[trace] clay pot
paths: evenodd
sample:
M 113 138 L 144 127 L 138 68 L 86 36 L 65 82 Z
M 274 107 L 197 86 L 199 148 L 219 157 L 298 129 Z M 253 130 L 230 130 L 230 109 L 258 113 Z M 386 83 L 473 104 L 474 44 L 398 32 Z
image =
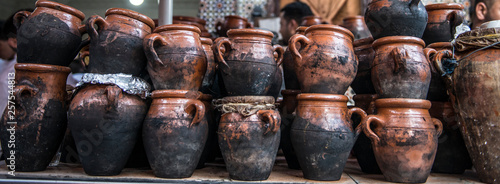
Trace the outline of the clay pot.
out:
M 218 146 L 217 143 L 217 136 L 216 131 L 218 127 L 215 121 L 214 112 L 214 107 L 212 104 L 212 96 L 208 94 L 201 94 L 198 99 L 199 100 L 204 104 L 205 108 L 205 113 L 204 118 L 207 122 L 208 129 L 208 133 L 205 145 L 204 146 L 203 150 L 196 168 L 199 169 L 205 167 L 205 163 L 211 161 L 215 159 L 215 153 L 214 147 Z
M 66 114 L 67 106 L 66 80 L 71 68 L 61 66 L 41 64 L 22 64 L 15 64 L 16 75 L 8 75 L 8 78 L 2 79 L 10 81 L 7 83 L 15 82 L 14 87 L 9 89 L 9 102 L 6 107 L 1 120 L 0 139 L 2 143 L 2 149 L 6 164 L 8 169 L 23 172 L 44 171 L 49 164 L 57 151 L 65 133 L 67 118 Z
M 300 25 L 301 26 L 309 27 L 309 26 L 322 24 L 322 20 L 321 17 L 317 16 L 306 16 L 302 18 Z
M 332 181 L 340 179 L 351 150 L 361 130 L 361 125 L 353 129 L 352 125 L 351 116 L 354 113 L 360 114 L 363 118 L 367 114 L 360 108 L 347 109 L 347 105 L 348 97 L 343 95 L 302 93 L 297 96 L 298 104 L 296 111 L 296 116 L 291 128 L 291 139 L 305 179 L 325 181 Z
M 219 145 L 226 165 L 226 169 L 229 173 L 229 177 L 236 180 L 255 181 L 268 179 L 272 169 L 279 146 L 280 136 L 280 125 L 281 119 L 277 110 L 259 110 L 254 113 L 246 115 L 236 112 L 232 112 L 224 113 L 221 118 L 219 123 L 218 134 Z M 260 102 L 264 102 L 270 104 L 274 104 L 274 98 L 267 96 L 262 97 L 254 96 L 239 97 L 244 99 L 245 103 L 250 104 Z M 228 100 L 229 103 L 238 103 L 233 100 Z
M 463 5 L 458 3 L 439 3 L 437 4 L 430 4 L 425 6 L 428 14 L 428 19 L 426 28 L 422 38 L 425 42 L 427 44 L 438 42 L 448 42 L 453 40 L 455 32 L 455 27 L 463 23 L 464 18 L 465 14 Z
M 432 102 L 432 105 L 429 111 L 431 116 L 431 117 L 439 119 L 443 125 L 443 132 L 438 140 L 438 146 L 436 156 L 432 168 L 432 172 L 452 174 L 462 174 L 466 169 L 470 169 L 472 166 L 472 162 L 470 157 L 468 153 L 457 122 L 458 117 L 455 113 L 453 108 L 451 102 Z
M 369 38 L 360 39 L 354 42 L 353 47 L 354 47 L 354 51 L 359 61 L 357 74 L 353 81 L 352 80 L 351 86 L 356 93 L 357 94 L 375 94 L 376 92 L 373 85 L 371 76 L 371 72 L 373 61 L 375 56 L 375 52 L 372 46 L 373 38 L 369 37 Z
M 297 95 L 300 94 L 300 90 L 282 90 L 281 93 L 283 97 L 283 101 L 281 102 L 280 109 L 280 115 L 282 119 L 281 128 L 281 134 L 280 147 L 282 150 L 286 160 L 289 169 L 301 169 L 297 158 L 296 153 L 292 145 L 290 133 L 292 124 L 295 118 L 295 110 L 298 104 Z
M 85 15 L 80 11 L 72 7 L 62 4 L 50 1 L 40 0 L 35 3 L 36 8 L 32 13 L 25 11 L 17 12 L 14 16 L 14 23 L 18 29 L 17 32 L 17 63 L 34 63 L 67 66 L 71 63 L 77 54 L 81 46 L 83 46 L 82 39 L 82 34 L 86 32 L 84 26 L 80 24 L 85 19 Z
M 212 46 L 215 56 L 220 63 L 218 65 L 222 81 L 221 91 L 224 96 L 243 96 L 247 95 L 266 96 L 272 96 L 277 97 L 281 88 L 282 80 L 282 73 L 278 66 L 282 63 L 284 49 L 278 45 L 272 46 L 271 41 L 273 34 L 269 31 L 254 29 L 235 29 L 227 31 L 229 38 L 221 37 L 215 40 L 215 44 Z M 221 48 L 225 49 L 224 55 Z
M 368 5 L 365 15 L 365 22 L 375 40 L 383 37 L 392 36 L 411 36 L 421 38 L 426 28 L 428 17 L 425 7 L 420 0 L 372 0 Z
M 228 31 L 231 29 L 238 29 L 249 28 L 253 28 L 252 24 L 245 18 L 235 15 L 224 16 L 224 21 L 222 22 L 217 22 L 215 26 L 215 29 L 219 37 L 228 37 L 227 31 Z
M 203 48 L 204 52 L 205 51 L 207 67 L 202 83 L 200 90 L 203 93 L 207 94 L 210 93 L 214 93 L 210 90 L 211 88 L 214 83 L 217 66 L 215 62 L 214 55 L 212 48 L 213 43 L 212 39 L 208 38 L 202 38 L 204 37 L 200 38 Z
M 447 93 L 447 89 L 445 84 L 442 78 L 442 75 L 436 69 L 434 65 L 430 65 L 431 71 L 431 80 L 428 93 L 427 96 L 427 100 L 434 101 L 438 101 L 445 102 L 449 101 L 449 96 Z M 449 42 L 437 42 L 428 45 L 427 48 L 431 48 L 437 50 L 435 51 L 448 50 L 452 51 L 452 44 Z M 432 57 L 429 59 L 434 59 L 434 56 L 435 52 L 432 52 L 430 56 Z
M 370 174 L 380 174 L 382 173 L 377 163 L 373 150 L 370 139 L 363 133 L 361 133 L 358 138 L 353 147 L 353 153 L 355 156 L 362 171 L 362 172 Z M 377 94 L 357 94 L 352 98 L 355 102 L 356 107 L 363 109 L 368 115 L 376 113 L 375 101 L 377 98 Z M 356 114 L 351 117 L 354 126 L 359 126 L 360 122 L 361 124 L 362 117 Z
M 300 84 L 300 88 L 303 93 L 317 93 L 340 94 L 344 94 L 353 80 L 357 72 L 358 66 L 358 62 L 352 45 L 353 39 L 352 33 L 348 30 L 339 26 L 333 25 L 315 25 L 308 28 L 305 33 L 305 36 L 297 34 L 291 37 L 289 47 L 291 53 L 295 63 L 295 72 Z M 297 49 L 296 44 L 298 41 L 301 45 L 300 51 Z
M 285 89 L 296 90 L 300 90 L 300 85 L 298 81 L 297 77 L 295 73 L 295 64 L 293 60 L 293 58 L 288 47 L 287 46 L 283 55 L 283 72 L 285 87 Z M 299 26 L 296 30 L 296 34 L 300 34 L 304 35 L 305 31 L 308 27 L 303 26 Z M 300 49 L 301 44 L 297 44 L 296 47 Z
M 207 67 L 207 58 L 200 39 L 200 30 L 194 26 L 178 24 L 162 25 L 155 29 L 153 34 L 147 35 L 144 39 L 144 48 L 148 61 L 147 69 L 152 80 L 154 86 L 156 90 L 165 89 L 170 89 L 198 91 L 201 86 Z M 156 41 L 160 43 L 159 46 L 155 46 Z
M 201 155 L 207 138 L 208 130 L 207 120 L 205 118 L 205 107 L 203 103 L 197 99 L 190 91 L 184 90 L 155 90 L 152 94 L 153 101 L 144 122 L 142 134 L 147 155 L 150 164 L 156 177 L 167 178 L 186 178 L 192 175 L 197 165 Z
M 208 38 L 212 38 L 212 36 L 208 31 L 205 26 L 206 26 L 206 21 L 202 19 L 196 17 L 184 16 L 173 16 L 172 24 L 184 24 L 197 26 L 201 31 L 201 32 L 200 36 L 203 37 Z
M 68 114 L 68 125 L 74 137 L 80 159 L 86 174 L 99 176 L 118 175 L 124 167 L 129 157 L 138 138 L 140 129 L 148 108 L 145 101 L 138 96 L 125 93 L 118 87 L 114 85 L 87 85 L 80 89 L 71 102 Z
M 341 26 L 351 31 L 352 32 L 354 36 L 354 40 L 366 38 L 371 37 L 371 34 L 368 28 L 365 23 L 364 18 L 363 16 L 350 16 L 352 17 L 347 17 L 343 19 L 343 22 Z
M 377 99 L 375 103 L 377 110 L 377 115 L 369 115 L 362 121 L 364 132 L 372 141 L 373 150 L 378 164 L 386 180 L 390 182 L 421 183 L 425 183 L 429 175 L 435 156 L 438 142 L 438 138 L 441 134 L 443 128 L 441 122 L 429 115 L 430 101 L 418 99 L 387 98 L 389 99 Z
M 423 50 L 424 44 L 423 40 L 415 37 L 403 36 L 392 36 L 390 37 L 385 37 L 374 41 L 372 45 L 376 53 L 376 55 L 373 61 L 371 73 L 372 77 L 372 82 L 376 91 L 380 98 L 405 98 L 426 99 L 429 87 L 431 76 L 429 61 L 430 48 Z
M 143 47 L 143 39 L 152 32 L 155 26 L 154 21 L 150 18 L 142 14 L 130 10 L 118 8 L 109 8 L 105 14 L 105 19 L 97 15 L 92 16 L 86 21 L 86 26 L 90 39 L 90 62 L 87 71 L 91 73 L 107 74 L 120 73 L 130 74 L 137 76 L 145 71 L 147 60 Z M 98 30 L 93 26 L 98 25 Z

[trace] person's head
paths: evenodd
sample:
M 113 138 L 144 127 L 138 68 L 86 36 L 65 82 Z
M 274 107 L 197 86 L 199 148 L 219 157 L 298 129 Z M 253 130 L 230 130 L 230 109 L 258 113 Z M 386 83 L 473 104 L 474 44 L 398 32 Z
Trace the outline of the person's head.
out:
M 472 21 L 472 25 L 471 28 L 475 28 L 480 26 L 483 23 L 494 20 L 500 20 L 500 0 L 475 0 L 474 6 L 472 6 L 470 12 Z
M 307 4 L 300 2 L 296 1 L 287 5 L 282 9 L 281 8 L 280 19 L 280 32 L 283 38 L 283 41 L 285 45 L 287 45 L 290 38 L 295 32 L 296 28 L 300 25 L 301 19 L 306 16 L 310 16 L 313 15 L 313 14 L 310 8 Z
M 0 21 L 0 59 L 2 59 L 8 61 L 14 58 L 15 54 L 15 53 L 14 49 L 11 48 L 8 43 L 8 37 L 3 31 L 4 25 L 7 23 L 4 21 Z

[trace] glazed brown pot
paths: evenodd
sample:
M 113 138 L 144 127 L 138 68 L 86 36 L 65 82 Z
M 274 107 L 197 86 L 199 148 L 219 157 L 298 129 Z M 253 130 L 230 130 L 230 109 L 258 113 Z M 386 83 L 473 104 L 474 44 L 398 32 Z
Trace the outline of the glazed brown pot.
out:
M 358 94 L 375 94 L 376 92 L 373 85 L 371 75 L 371 71 L 373 63 L 375 56 L 375 52 L 372 46 L 373 38 L 369 37 L 369 38 L 360 39 L 355 41 L 353 45 L 354 49 L 354 53 L 355 53 L 359 61 L 357 74 L 351 84 L 352 89 Z
M 321 17 L 317 16 L 306 16 L 304 17 L 303 17 L 301 21 L 300 26 L 304 26 L 309 27 L 309 26 L 322 24 L 322 20 Z
M 441 73 L 437 70 L 436 70 L 435 66 L 431 64 L 430 66 L 431 70 L 431 81 L 429 86 L 429 90 L 427 96 L 427 100 L 434 101 L 438 101 L 445 102 L 449 101 L 449 96 L 447 93 L 447 89 L 442 77 Z M 429 44 L 426 48 L 431 48 L 437 51 L 446 50 L 452 50 L 452 44 L 449 42 L 434 42 L 436 43 Z M 432 52 L 430 56 L 431 56 L 430 59 L 434 59 L 434 53 L 436 52 Z
M 341 26 L 349 30 L 353 33 L 354 37 L 355 40 L 360 39 L 371 37 L 371 34 L 368 28 L 365 23 L 364 18 L 363 16 L 350 16 L 352 17 L 347 17 L 343 19 L 343 22 Z
M 300 85 L 297 78 L 295 71 L 295 64 L 293 60 L 293 58 L 288 47 L 287 46 L 283 55 L 283 73 L 285 85 L 285 89 L 296 90 L 300 90 Z M 305 31 L 308 27 L 303 26 L 299 26 L 296 30 L 296 34 L 300 34 L 304 35 Z M 295 46 L 300 49 L 300 43 Z
M 86 23 L 86 28 L 90 38 L 90 62 L 87 71 L 91 73 L 108 74 L 121 73 L 130 74 L 137 76 L 146 70 L 147 59 L 143 47 L 143 39 L 153 31 L 155 23 L 152 19 L 142 14 L 130 10 L 118 8 L 109 8 L 105 14 L 105 19 L 98 15 L 94 15 L 89 18 Z M 98 26 L 97 30 L 94 25 Z
M 2 149 L 6 164 L 8 169 L 23 172 L 44 171 L 49 164 L 56 153 L 62 140 L 66 130 L 67 117 L 66 112 L 68 107 L 67 104 L 66 81 L 67 77 L 70 72 L 70 68 L 61 66 L 41 64 L 20 63 L 15 65 L 15 80 L 13 75 L 9 75 L 9 83 L 14 82 L 14 88 L 9 89 L 9 101 L 4 112 L 1 120 L 0 139 L 2 143 Z
M 405 98 L 426 99 L 431 78 L 431 75 L 429 63 L 429 54 L 432 49 L 428 48 L 424 51 L 424 42 L 420 38 L 405 36 L 391 36 L 375 40 L 372 46 L 376 53 L 373 63 L 371 72 L 373 85 L 380 98 Z
M 432 168 L 432 172 L 452 174 L 462 174 L 466 169 L 470 169 L 472 166 L 472 162 L 467 150 L 466 146 L 459 128 L 458 121 L 458 117 L 453 108 L 451 102 L 436 102 L 434 101 L 429 111 L 431 116 L 431 117 L 439 119 L 443 125 L 443 132 L 438 140 L 438 146 L 435 160 Z
M 441 122 L 429 115 L 430 101 L 419 99 L 397 98 L 388 98 L 386 99 L 377 99 L 375 103 L 377 110 L 377 115 L 369 115 L 362 120 L 364 132 L 372 141 L 373 150 L 378 164 L 386 180 L 390 182 L 419 183 L 425 183 L 428 177 L 436 154 L 438 137 L 440 136 L 443 128 Z
M 367 115 L 361 108 L 354 108 L 348 109 L 347 106 L 348 97 L 343 95 L 325 94 L 302 93 L 297 96 L 298 104 L 296 111 L 296 116 L 291 128 L 291 138 L 292 144 L 303 172 L 304 178 L 313 180 L 326 181 L 332 181 L 340 179 L 344 168 L 352 148 L 359 134 L 362 130 L 360 126 L 353 128 L 350 118 L 353 113 L 357 113 L 363 117 Z
M 300 88 L 303 93 L 317 93 L 344 94 L 353 80 L 357 72 L 358 66 L 358 61 L 354 53 L 353 44 L 353 34 L 348 30 L 339 26 L 333 25 L 315 25 L 306 29 L 305 35 L 296 34 L 290 39 L 289 48 L 295 63 L 295 72 L 300 84 Z M 297 42 L 301 44 L 300 51 L 296 46 Z
M 149 73 L 156 90 L 167 89 L 187 90 L 198 91 L 202 84 L 203 78 L 207 69 L 207 58 L 200 39 L 200 31 L 196 26 L 177 24 L 159 26 L 155 29 L 153 34 L 147 35 L 144 39 L 144 48 L 148 61 L 147 69 Z M 157 47 L 155 43 L 160 43 Z
M 205 106 L 201 101 L 197 100 L 197 96 L 192 92 L 185 90 L 155 90 L 152 94 L 153 101 L 149 111 L 144 121 L 142 132 L 144 144 L 148 159 L 155 176 L 163 178 L 186 178 L 192 175 L 197 165 L 201 155 L 207 138 L 208 130 L 207 120 L 205 118 Z
M 264 96 L 272 96 L 277 97 L 281 89 L 282 79 L 282 73 L 279 67 L 282 63 L 284 50 L 280 45 L 271 46 L 271 41 L 273 34 L 269 31 L 254 29 L 235 29 L 228 31 L 228 38 L 222 37 L 217 38 L 212 48 L 216 57 L 219 62 L 218 67 L 222 81 L 221 91 L 224 96 L 243 96 L 247 95 Z M 223 53 L 221 49 L 222 48 L 226 51 Z
M 300 94 L 300 90 L 282 90 L 281 93 L 283 97 L 283 101 L 281 103 L 279 107 L 280 115 L 282 119 L 281 128 L 281 134 L 280 147 L 282 150 L 286 160 L 289 169 L 301 169 L 294 149 L 291 142 L 291 138 L 290 134 L 292 122 L 294 121 L 295 115 L 295 110 L 298 104 L 297 95 Z
M 202 45 L 205 52 L 206 58 L 207 67 L 200 90 L 201 92 L 206 94 L 213 93 L 210 89 L 211 89 L 213 84 L 214 84 L 215 76 L 217 68 L 217 64 L 215 62 L 214 53 L 212 49 L 213 42 L 212 39 L 208 38 L 203 38 L 202 36 L 201 41 Z
M 68 114 L 68 125 L 74 137 L 80 159 L 86 174 L 99 176 L 118 175 L 124 167 L 132 151 L 140 133 L 140 129 L 148 108 L 145 101 L 138 96 L 125 93 L 122 89 L 114 85 L 107 85 L 98 84 L 94 85 L 87 85 L 80 89 L 71 102 Z
M 228 37 L 227 31 L 228 31 L 231 29 L 238 29 L 249 28 L 253 28 L 252 24 L 245 18 L 235 15 L 224 16 L 224 21 L 222 22 L 217 22 L 215 26 L 215 29 L 219 36 L 220 37 Z
M 439 42 L 447 42 L 451 41 L 454 37 L 455 31 L 455 27 L 463 23 L 464 18 L 465 14 L 463 5 L 458 3 L 440 3 L 436 4 L 430 4 L 425 6 L 428 14 L 428 19 L 426 28 L 422 38 L 427 45 L 432 43 Z
M 72 7 L 62 4 L 50 1 L 40 0 L 35 3 L 36 8 L 32 13 L 25 11 L 21 11 L 15 14 L 14 19 L 14 23 L 18 29 L 17 32 L 17 63 L 34 63 L 67 66 L 71 63 L 82 45 L 82 34 L 86 32 L 84 25 L 80 25 L 86 16 L 80 11 Z

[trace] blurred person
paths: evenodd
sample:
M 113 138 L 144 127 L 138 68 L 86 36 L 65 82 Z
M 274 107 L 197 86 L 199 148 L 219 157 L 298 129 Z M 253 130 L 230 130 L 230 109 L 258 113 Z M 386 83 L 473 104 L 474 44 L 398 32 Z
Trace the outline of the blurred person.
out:
M 9 75 L 13 75 L 15 71 L 13 66 L 17 63 L 16 60 L 16 53 L 14 49 L 9 44 L 8 37 L 3 30 L 5 26 L 4 25 L 9 23 L 2 21 L 0 23 L 0 110 L 2 114 L 6 107 L 8 102 L 8 96 L 9 86 L 8 81 Z
M 292 35 L 294 35 L 297 28 L 300 24 L 303 17 L 307 16 L 311 16 L 314 15 L 308 5 L 304 3 L 296 1 L 296 2 L 291 3 L 286 5 L 285 7 L 281 9 L 280 18 L 280 33 L 282 37 L 283 46 L 284 45 L 288 45 L 288 42 Z
M 500 20 L 500 0 L 477 0 L 474 2 L 474 6 L 471 6 L 470 11 L 471 23 L 470 28 L 473 29 L 477 28 L 482 24 L 486 22 L 496 20 Z

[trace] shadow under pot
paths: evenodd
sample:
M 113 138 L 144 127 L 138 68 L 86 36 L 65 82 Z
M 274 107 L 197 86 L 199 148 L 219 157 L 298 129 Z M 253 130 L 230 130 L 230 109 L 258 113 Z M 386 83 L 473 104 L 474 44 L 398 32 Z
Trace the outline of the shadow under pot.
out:
M 144 15 L 134 11 L 118 8 L 109 8 L 105 14 L 105 19 L 98 15 L 94 15 L 89 18 L 86 23 L 86 28 L 90 38 L 90 62 L 87 69 L 88 73 L 108 74 L 125 73 L 137 76 L 146 70 L 147 59 L 143 47 L 143 41 L 145 37 L 153 31 L 155 23 L 152 19 Z M 93 26 L 98 25 L 97 29 Z
M 428 14 L 428 20 L 426 28 L 422 38 L 427 45 L 438 42 L 448 42 L 454 39 L 455 27 L 463 23 L 465 14 L 463 5 L 458 3 L 439 3 L 437 4 L 430 4 L 425 6 Z
M 184 178 L 191 177 L 198 163 L 207 139 L 208 131 L 207 119 L 205 117 L 205 105 L 199 100 L 197 100 L 197 95 L 190 94 L 193 92 L 185 90 L 155 90 L 152 94 L 153 101 L 144 122 L 142 135 L 147 156 L 155 177 L 168 178 Z
M 8 80 L 8 83 L 15 86 L 9 89 L 9 102 L 6 107 L 1 120 L 0 138 L 3 154 L 6 159 L 5 163 L 10 170 L 24 172 L 42 171 L 46 169 L 57 151 L 66 131 L 67 117 L 66 112 L 68 107 L 67 104 L 66 81 L 67 77 L 70 72 L 70 68 L 61 66 L 41 64 L 19 63 L 14 66 L 16 71 L 15 76 L 9 74 L 4 80 Z M 13 143 L 13 136 L 15 139 Z
M 354 41 L 353 47 L 354 45 L 354 52 L 359 60 L 358 69 L 356 76 L 351 84 L 352 89 L 354 90 L 356 94 L 375 94 L 376 92 L 372 82 L 371 71 L 373 63 L 375 56 L 375 52 L 372 47 L 373 39 L 372 37 L 361 39 Z
M 166 89 L 173 90 L 185 90 L 198 91 L 202 84 L 203 78 L 207 69 L 207 59 L 199 36 L 200 31 L 196 26 L 178 24 L 162 25 L 155 29 L 153 34 L 147 35 L 144 40 L 144 48 L 148 61 L 147 68 L 154 86 L 158 90 Z M 157 46 L 155 43 L 159 43 Z
M 352 148 L 361 130 L 361 125 L 353 129 L 351 117 L 354 112 L 365 118 L 366 114 L 361 108 L 354 108 L 348 109 L 347 106 L 348 97 L 343 95 L 303 93 L 297 96 L 298 104 L 296 111 L 296 116 L 291 128 L 291 139 L 293 147 L 296 152 L 298 160 L 303 172 L 304 178 L 313 180 L 324 181 L 335 181 L 340 180 L 344 168 Z
M 215 25 L 215 29 L 219 37 L 226 37 L 228 36 L 227 32 L 231 29 L 238 29 L 253 28 L 252 24 L 245 18 L 235 15 L 224 16 L 224 21 L 222 22 L 217 22 Z
M 84 25 L 80 25 L 86 16 L 80 11 L 72 7 L 62 4 L 50 1 L 40 0 L 35 3 L 36 8 L 32 13 L 25 11 L 17 12 L 14 16 L 14 23 L 17 28 L 17 63 L 32 63 L 47 64 L 63 66 L 68 66 L 73 60 L 84 43 L 82 41 L 82 36 L 86 31 Z
M 222 98 L 222 102 L 216 104 L 224 111 L 220 121 L 218 131 L 218 139 L 220 148 L 226 165 L 226 169 L 229 173 L 229 178 L 237 180 L 253 181 L 266 180 L 270 176 L 275 160 L 279 146 L 280 138 L 280 127 L 281 119 L 278 111 L 274 109 L 275 97 L 265 96 L 239 96 Z
M 431 79 L 431 73 L 429 63 L 429 56 L 431 48 L 423 49 L 424 45 L 424 41 L 416 37 L 402 36 L 391 36 L 375 40 L 372 46 L 376 53 L 371 72 L 372 82 L 376 91 L 380 98 L 403 98 L 426 99 Z
M 279 67 L 282 63 L 284 50 L 280 45 L 271 46 L 271 41 L 274 35 L 269 31 L 254 29 L 233 29 L 228 31 L 228 38 L 224 37 L 220 37 L 215 40 L 215 44 L 212 46 L 215 56 L 219 62 L 218 67 L 223 84 L 219 83 L 223 96 L 244 96 L 248 95 L 259 96 L 272 96 L 276 98 L 281 90 L 282 78 L 282 73 Z
M 75 140 L 79 157 L 82 163 L 85 173 L 89 175 L 104 176 L 116 175 L 120 174 L 126 163 L 140 134 L 140 129 L 148 108 L 145 101 L 138 96 L 125 93 L 122 89 L 114 85 L 93 84 L 89 84 L 80 89 L 71 102 L 68 114 L 68 125 Z
M 388 98 L 386 99 L 377 99 L 375 103 L 377 111 L 377 115 L 369 115 L 362 120 L 364 132 L 372 141 L 372 145 L 377 162 L 386 180 L 390 182 L 413 183 L 425 183 L 430 173 L 431 169 L 436 153 L 438 142 L 438 138 L 441 134 L 443 128 L 440 121 L 430 116 L 429 109 L 431 105 L 430 101 L 420 99 L 398 98 Z

